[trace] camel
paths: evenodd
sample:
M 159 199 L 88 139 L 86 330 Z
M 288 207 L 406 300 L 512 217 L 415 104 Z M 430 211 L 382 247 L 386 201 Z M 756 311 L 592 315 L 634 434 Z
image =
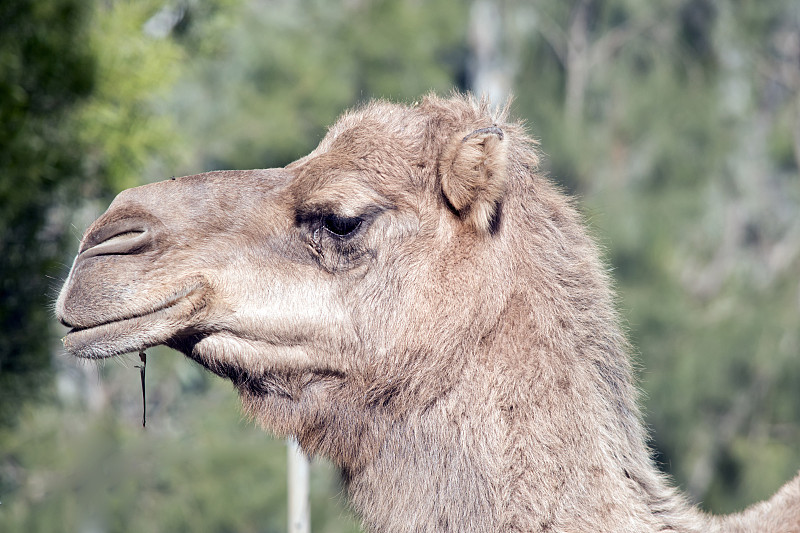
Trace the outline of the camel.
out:
M 163 181 L 124 191 L 88 229 L 56 305 L 57 318 L 70 329 L 62 343 L 76 357 L 99 359 L 165 344 L 235 384 L 246 412 L 277 436 L 295 436 L 308 455 L 328 457 L 340 470 L 351 502 L 368 531 L 729 532 L 800 532 L 800 475 L 766 501 L 732 516 L 710 516 L 691 506 L 654 466 L 636 398 L 626 340 L 621 330 L 608 275 L 573 203 L 540 171 L 536 144 L 507 112 L 466 95 L 429 96 L 411 106 L 376 100 L 344 114 L 311 153 L 281 169 L 213 172 Z

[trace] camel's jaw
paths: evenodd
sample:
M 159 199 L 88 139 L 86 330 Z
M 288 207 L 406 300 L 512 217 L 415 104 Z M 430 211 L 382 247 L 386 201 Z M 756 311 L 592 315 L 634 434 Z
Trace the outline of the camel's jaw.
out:
M 178 337 L 192 333 L 192 322 L 206 306 L 205 292 L 200 284 L 193 284 L 162 299 L 154 305 L 141 306 L 138 310 L 134 305 L 128 313 L 102 318 L 93 318 L 80 320 L 80 325 L 75 325 L 70 316 L 59 312 L 59 318 L 64 325 L 71 328 L 62 340 L 64 347 L 68 353 L 76 357 L 96 359 L 112 357 L 121 354 L 139 351 L 158 345 L 165 344 Z M 93 313 L 91 309 L 78 310 L 88 317 L 103 317 L 101 312 Z

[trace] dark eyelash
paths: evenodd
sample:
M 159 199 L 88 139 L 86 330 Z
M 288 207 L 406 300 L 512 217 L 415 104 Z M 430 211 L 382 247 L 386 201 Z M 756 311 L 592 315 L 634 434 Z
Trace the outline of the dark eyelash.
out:
M 322 217 L 322 227 L 332 234 L 338 237 L 347 237 L 356 231 L 361 225 L 364 220 L 360 217 L 342 217 L 334 214 L 330 214 Z

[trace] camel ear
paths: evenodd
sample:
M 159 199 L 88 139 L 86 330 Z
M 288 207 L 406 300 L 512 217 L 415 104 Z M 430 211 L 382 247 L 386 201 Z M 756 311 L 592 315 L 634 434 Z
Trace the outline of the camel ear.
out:
M 452 138 L 442 154 L 439 169 L 442 191 L 447 200 L 463 219 L 479 231 L 490 232 L 499 205 L 505 192 L 507 153 L 507 143 L 504 139 L 503 130 L 496 126 L 478 129 L 464 136 L 458 135 Z

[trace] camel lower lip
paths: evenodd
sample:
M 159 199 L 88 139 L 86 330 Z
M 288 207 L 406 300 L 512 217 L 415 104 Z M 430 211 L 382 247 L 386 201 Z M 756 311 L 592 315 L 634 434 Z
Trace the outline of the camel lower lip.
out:
M 72 355 L 83 358 L 100 359 L 137 351 L 161 344 L 176 335 L 191 316 L 196 315 L 202 307 L 202 291 L 197 287 L 193 287 L 177 294 L 155 309 L 147 312 L 86 327 L 74 327 L 61 339 L 65 349 Z

